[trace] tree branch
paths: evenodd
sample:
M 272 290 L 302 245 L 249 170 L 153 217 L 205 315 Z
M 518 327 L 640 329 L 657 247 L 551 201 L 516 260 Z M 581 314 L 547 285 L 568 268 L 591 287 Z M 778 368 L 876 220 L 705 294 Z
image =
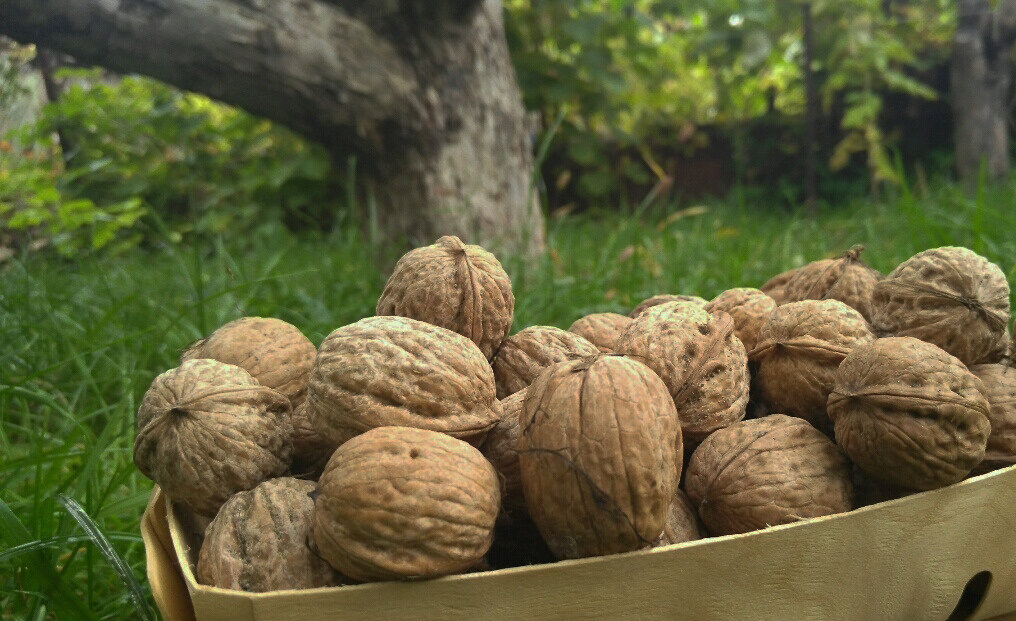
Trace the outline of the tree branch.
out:
M 296 0 L 23 0 L 0 0 L 0 33 L 72 55 L 80 61 L 101 65 L 121 73 L 142 73 L 188 90 L 199 92 L 279 122 L 335 151 L 376 155 L 414 133 L 421 116 L 417 77 L 411 67 L 389 40 L 342 8 L 340 1 Z

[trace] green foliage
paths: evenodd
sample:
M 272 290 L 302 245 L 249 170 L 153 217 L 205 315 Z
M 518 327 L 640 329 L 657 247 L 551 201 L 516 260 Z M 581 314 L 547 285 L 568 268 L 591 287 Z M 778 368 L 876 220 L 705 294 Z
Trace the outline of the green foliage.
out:
M 107 82 L 99 72 L 63 71 L 63 77 L 73 77 L 75 84 L 56 102 L 47 106 L 40 121 L 18 132 L 18 142 L 29 147 L 0 155 L 0 224 L 10 229 L 27 230 L 46 236 L 62 254 L 71 255 L 87 249 L 131 247 L 146 238 L 178 242 L 191 234 L 203 238 L 229 231 L 246 232 L 284 216 L 320 219 L 336 194 L 329 178 L 330 162 L 323 150 L 306 142 L 282 128 L 199 95 L 185 93 L 149 79 L 131 77 Z M 53 141 L 56 134 L 66 141 L 62 152 Z

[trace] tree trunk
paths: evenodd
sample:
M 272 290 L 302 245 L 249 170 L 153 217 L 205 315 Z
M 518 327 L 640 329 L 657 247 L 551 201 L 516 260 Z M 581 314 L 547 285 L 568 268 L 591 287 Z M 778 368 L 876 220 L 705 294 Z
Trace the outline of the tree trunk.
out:
M 142 73 L 188 90 L 196 91 L 280 123 L 327 147 L 339 163 L 356 156 L 363 194 L 372 196 L 381 226 L 391 239 L 401 238 L 413 244 L 430 243 L 441 234 L 455 234 L 467 240 L 529 252 L 543 248 L 542 214 L 532 187 L 532 156 L 523 107 L 505 41 L 501 4 L 498 0 L 371 0 L 0 0 L 0 33 L 72 55 L 80 62 L 94 63 L 122 73 Z
M 997 179 L 1006 175 L 1009 169 L 1007 104 L 1011 79 L 1010 60 L 1011 48 L 1016 37 L 1016 0 L 1003 0 L 997 10 L 992 10 L 988 0 L 959 0 L 958 5 L 958 20 L 951 69 L 951 87 L 955 127 L 956 165 L 961 178 L 970 183 L 978 179 L 983 161 L 989 179 Z

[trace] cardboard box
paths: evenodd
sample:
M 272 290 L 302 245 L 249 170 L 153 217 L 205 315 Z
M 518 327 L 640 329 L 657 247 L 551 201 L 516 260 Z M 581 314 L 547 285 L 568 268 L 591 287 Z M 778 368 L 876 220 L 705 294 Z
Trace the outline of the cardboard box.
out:
M 197 585 L 192 568 L 197 551 L 189 549 L 177 515 L 156 488 L 142 522 L 148 574 L 155 600 L 167 621 L 268 621 L 467 619 L 724 619 L 909 620 L 986 619 L 1016 611 L 1016 465 L 936 490 L 840 514 L 747 534 L 714 538 L 645 551 L 413 582 L 390 582 L 332 588 L 252 594 Z

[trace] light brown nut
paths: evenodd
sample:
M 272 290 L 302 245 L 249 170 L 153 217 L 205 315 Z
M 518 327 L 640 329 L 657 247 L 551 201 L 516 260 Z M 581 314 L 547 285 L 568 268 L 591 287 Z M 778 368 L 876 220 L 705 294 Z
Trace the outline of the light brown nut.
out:
M 500 497 L 496 472 L 476 448 L 440 432 L 402 427 L 379 427 L 363 433 L 344 444 L 332 456 L 319 482 L 312 523 L 312 536 L 322 556 L 340 573 L 360 581 L 390 580 L 435 577 L 464 571 L 476 565 L 491 546 Z
M 989 406 L 988 417 L 991 429 L 986 446 L 984 461 L 990 466 L 1011 465 L 1016 463 L 1016 367 L 1000 364 L 986 364 L 970 367 L 970 371 L 981 380 L 983 387 L 981 391 Z
M 229 589 L 256 592 L 323 587 L 341 584 L 342 578 L 309 547 L 310 523 L 314 502 L 311 497 L 316 487 L 315 482 L 286 477 L 267 480 L 251 490 L 237 493 L 225 503 L 209 526 L 199 555 L 196 571 L 198 583 Z
M 693 453 L 686 476 L 685 489 L 708 531 L 715 535 L 742 533 L 816 517 L 849 511 L 852 507 L 853 495 L 849 463 L 838 447 L 822 433 L 800 418 L 775 414 L 766 417 L 739 422 L 712 434 Z
M 331 443 L 323 439 L 311 422 L 307 409 L 307 402 L 305 401 L 294 409 L 292 417 L 293 435 L 293 456 L 291 470 L 292 474 L 297 477 L 317 479 L 335 448 Z
M 502 416 L 498 423 L 493 427 L 480 447 L 481 452 L 491 462 L 498 474 L 502 492 L 502 510 L 509 514 L 524 513 L 526 509 L 522 488 L 518 449 L 521 436 L 521 420 L 523 401 L 528 389 L 523 389 L 501 400 Z
M 181 356 L 181 362 L 201 358 L 208 358 L 243 368 L 255 378 L 260 384 L 279 391 L 289 398 L 294 408 L 305 400 L 307 380 L 316 355 L 316 347 L 295 326 L 276 318 L 244 317 L 225 324 L 213 332 L 210 336 L 191 345 Z
M 376 308 L 377 315 L 398 315 L 424 321 L 464 335 L 475 343 L 489 361 L 507 335 L 513 322 L 514 300 L 510 279 L 495 256 L 479 246 L 465 244 L 456 236 L 443 236 L 434 245 L 413 249 L 399 260 L 381 295 Z
M 698 296 L 678 294 L 659 294 L 650 297 L 639 303 L 631 312 L 629 316 L 632 318 L 636 318 L 648 309 L 659 305 L 671 302 L 689 302 L 701 307 L 706 304 L 706 300 Z
M 519 459 L 526 505 L 549 548 L 558 559 L 603 555 L 639 549 L 652 544 L 664 527 L 667 511 L 677 485 L 681 469 L 679 427 L 675 407 L 663 382 L 645 365 L 621 356 L 602 355 L 581 360 L 562 362 L 544 371 L 528 390 L 524 403 Z
M 500 417 L 500 407 L 495 398 L 494 377 L 487 360 L 472 341 L 452 331 L 411 318 L 378 316 L 364 319 L 333 331 L 322 343 L 309 381 L 308 414 L 315 429 L 334 448 L 356 435 L 374 427 L 397 425 L 439 431 L 477 444 Z
M 968 365 L 999 362 L 1001 353 L 996 345 L 1005 333 L 1010 317 L 1009 287 L 1004 274 L 999 267 L 966 248 L 942 247 L 921 252 L 901 264 L 873 289 L 873 324 L 880 334 L 914 337 L 935 344 Z
M 617 339 L 623 331 L 632 322 L 631 318 L 615 313 L 594 313 L 583 317 L 575 321 L 567 331 L 580 335 L 598 348 L 604 353 L 614 353 Z
M 867 323 L 858 311 L 837 300 L 807 300 L 785 304 L 775 310 L 761 330 L 758 344 L 750 354 L 751 359 L 758 362 L 758 371 L 755 377 L 756 384 L 770 411 L 785 413 L 804 418 L 822 430 L 828 430 L 826 403 L 834 384 L 836 371 L 840 363 L 851 350 L 861 344 L 872 341 L 874 337 Z
M 795 268 L 782 272 L 771 278 L 760 287 L 760 290 L 773 298 L 778 306 L 788 301 L 785 297 L 785 289 L 790 280 L 794 278 L 800 268 Z
M 817 300 L 828 299 L 838 300 L 860 312 L 867 322 L 872 318 L 871 300 L 874 286 L 883 277 L 880 273 L 871 268 L 860 259 L 864 246 L 857 246 L 834 259 L 825 259 L 813 262 L 795 270 L 795 274 L 784 286 L 782 297 L 784 303 L 813 299 Z
M 749 383 L 746 354 L 742 344 L 734 334 L 734 322 L 727 313 L 708 314 L 699 304 L 684 302 L 670 302 L 649 309 L 637 317 L 618 341 L 618 352 L 643 362 L 664 380 L 675 403 L 685 440 L 696 444 L 712 432 L 743 418 L 748 397 Z
M 264 480 L 284 474 L 290 465 L 292 449 L 291 408 L 289 400 L 279 392 L 261 385 L 243 368 L 208 359 L 194 359 L 158 376 L 147 391 L 137 412 L 137 431 L 132 459 L 140 471 L 159 485 L 170 498 L 205 516 L 214 516 L 222 504 L 234 493 L 253 488 Z
M 742 343 L 747 351 L 753 349 L 757 343 L 759 333 L 762 326 L 776 307 L 775 301 L 764 293 L 757 289 L 747 288 L 734 288 L 723 292 L 704 306 L 705 310 L 710 313 L 725 312 L 730 315 L 734 322 L 734 333 Z
M 544 369 L 558 362 L 590 356 L 600 353 L 597 347 L 577 334 L 549 326 L 530 326 L 507 338 L 491 363 L 496 381 L 498 399 L 502 399 L 530 385 Z
M 848 354 L 837 371 L 835 386 L 829 398 L 828 414 L 834 425 L 836 440 L 855 464 L 871 477 L 907 489 L 923 490 L 941 487 L 959 481 L 983 459 L 990 430 L 988 403 L 981 393 L 982 383 L 957 359 L 934 345 L 909 337 L 889 337 L 860 345 Z
M 657 547 L 701 539 L 708 536 L 694 506 L 683 490 L 678 489 L 669 507 L 664 530 L 656 541 L 653 547 Z

